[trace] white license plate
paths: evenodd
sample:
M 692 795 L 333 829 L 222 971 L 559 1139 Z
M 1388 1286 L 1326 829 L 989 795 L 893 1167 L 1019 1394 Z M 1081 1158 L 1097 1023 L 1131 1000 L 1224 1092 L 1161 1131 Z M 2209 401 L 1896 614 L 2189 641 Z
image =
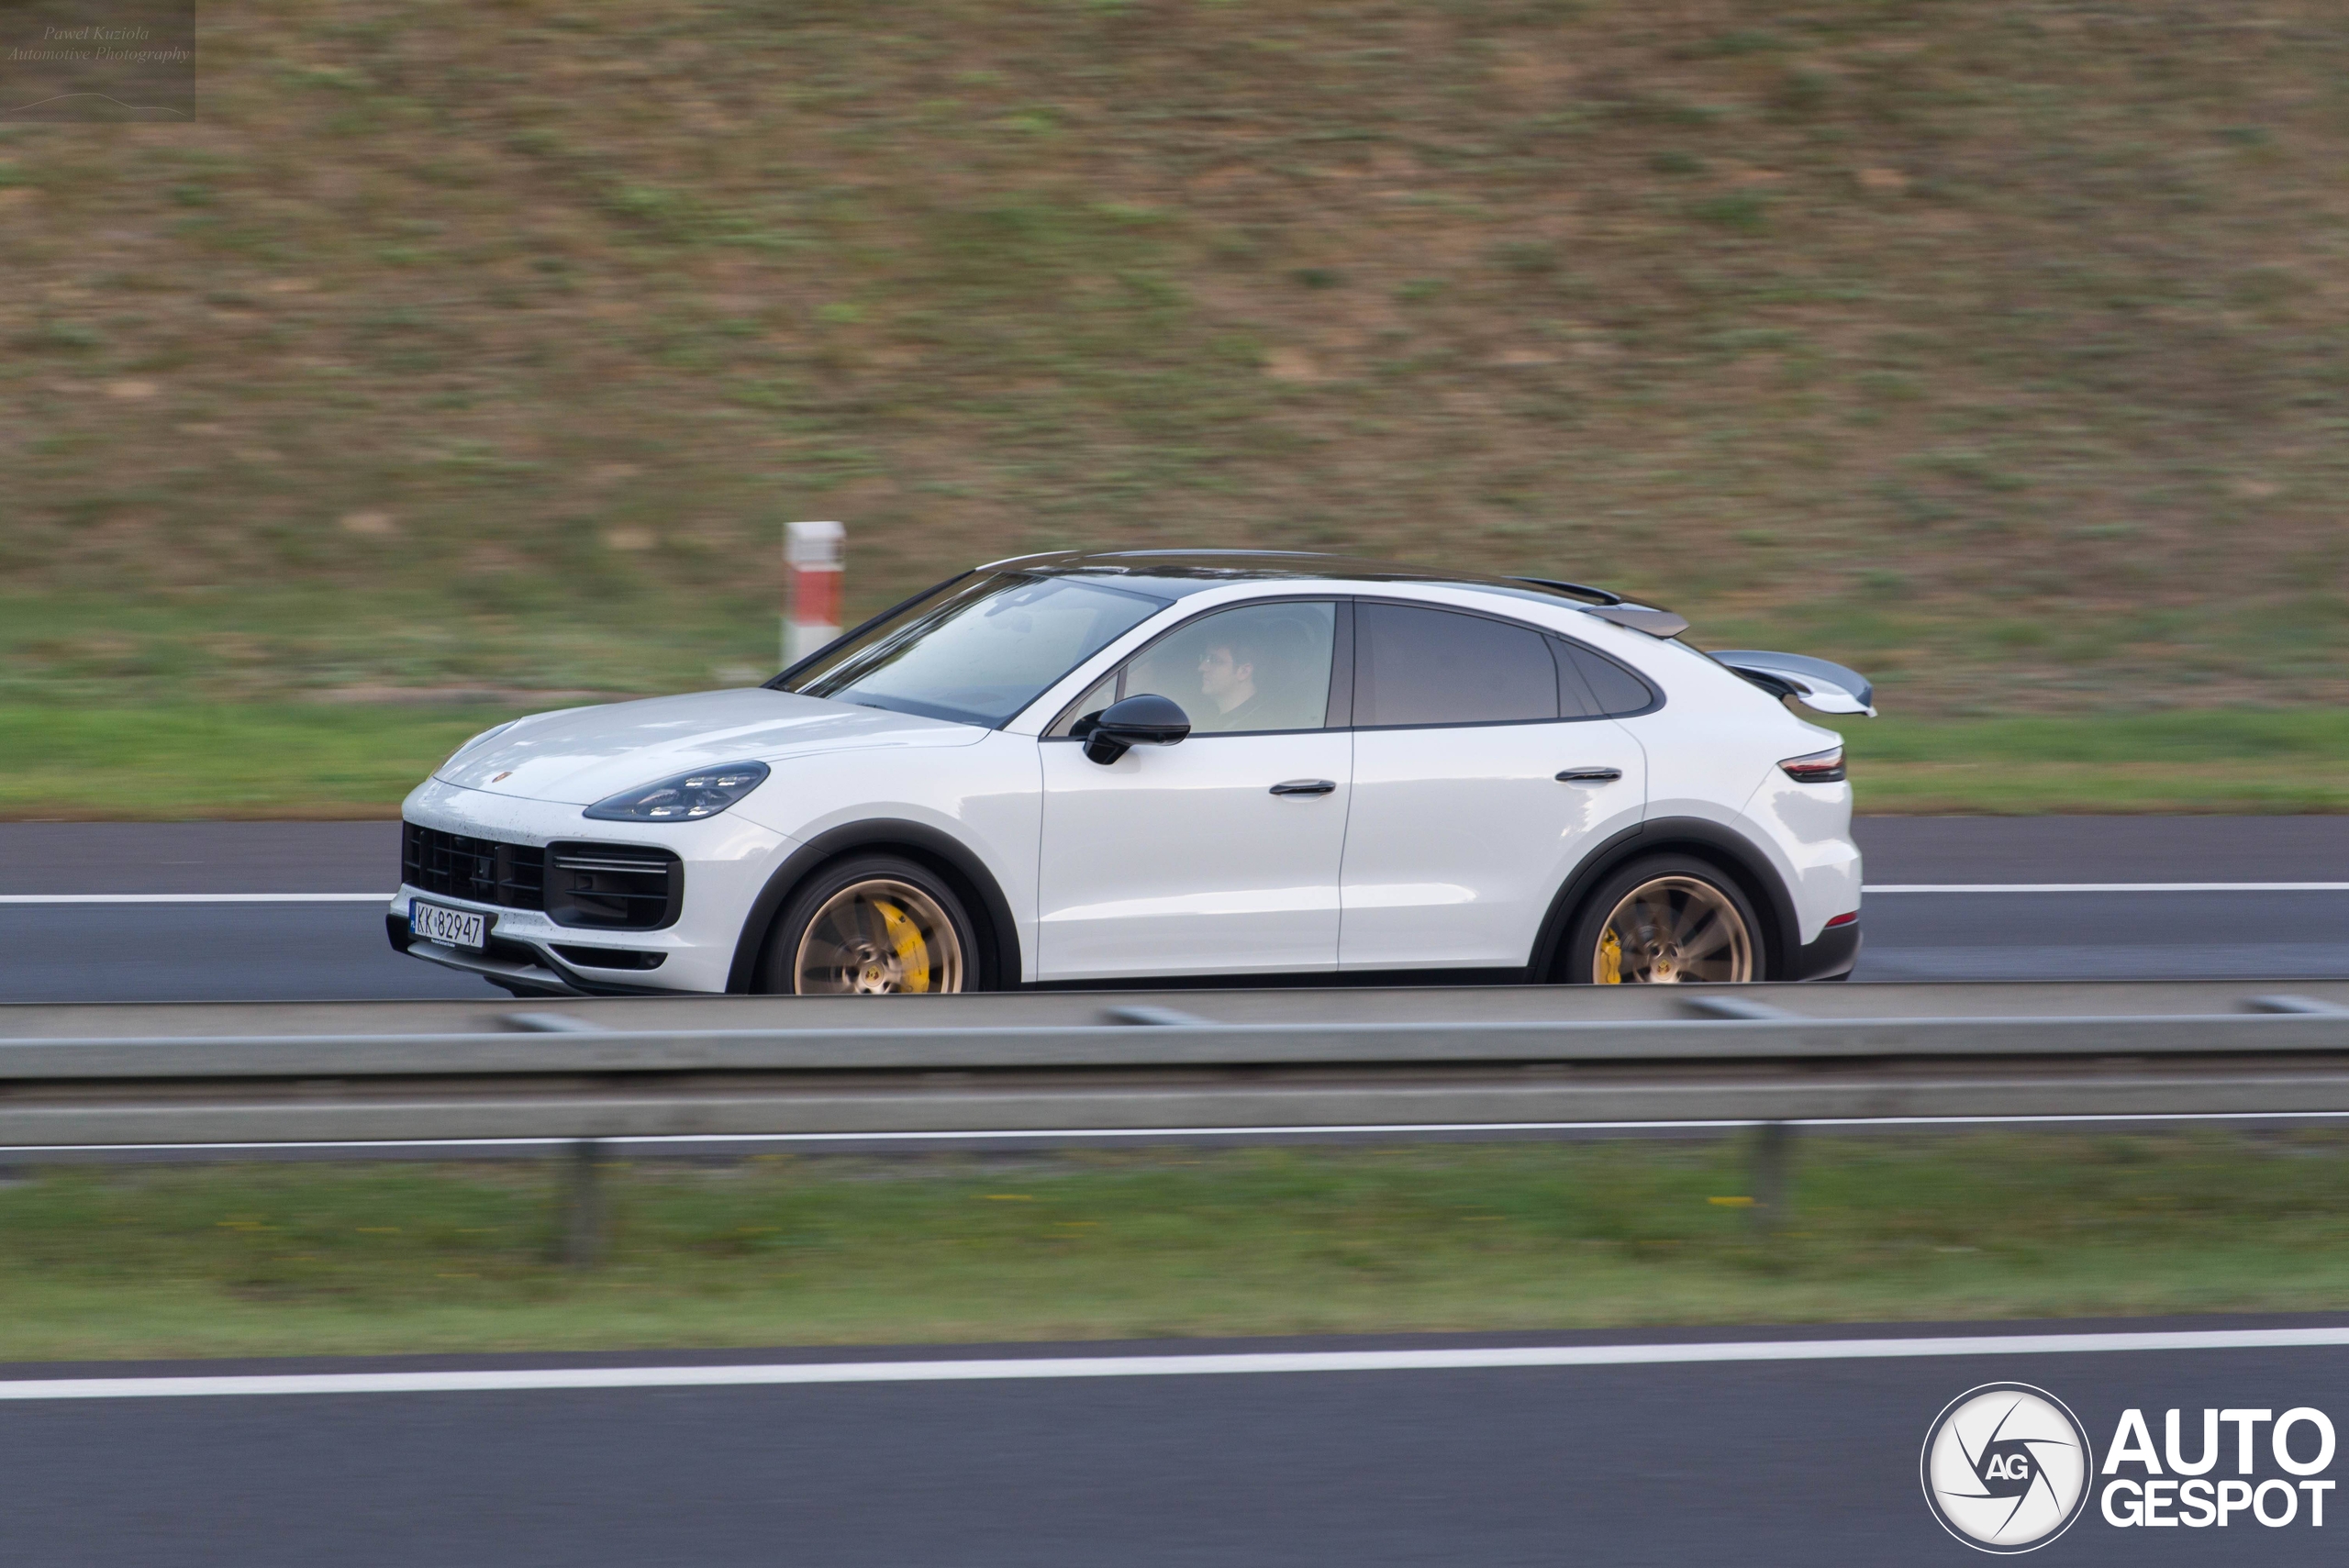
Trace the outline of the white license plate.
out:
M 480 951 L 484 948 L 489 917 L 483 912 L 456 909 L 412 899 L 410 906 L 410 926 L 413 938 Z

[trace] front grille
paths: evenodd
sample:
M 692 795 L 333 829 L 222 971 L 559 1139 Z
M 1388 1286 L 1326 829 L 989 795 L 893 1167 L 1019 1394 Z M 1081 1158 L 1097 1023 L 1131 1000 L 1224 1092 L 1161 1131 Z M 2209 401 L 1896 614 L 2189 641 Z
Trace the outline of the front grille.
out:
M 404 823 L 403 881 L 417 890 L 507 908 L 540 910 L 544 907 L 544 851 L 534 846 L 506 843 Z
M 674 923 L 682 907 L 684 874 L 681 860 L 673 851 L 650 846 L 567 842 L 548 847 L 545 890 L 546 912 L 554 922 L 566 927 L 643 930 L 662 929 Z

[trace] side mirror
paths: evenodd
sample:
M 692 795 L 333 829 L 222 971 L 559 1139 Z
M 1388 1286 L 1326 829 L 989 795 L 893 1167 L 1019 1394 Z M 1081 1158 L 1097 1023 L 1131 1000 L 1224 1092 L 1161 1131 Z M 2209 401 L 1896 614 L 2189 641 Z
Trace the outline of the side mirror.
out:
M 1141 694 L 1117 702 L 1098 714 L 1086 734 L 1085 754 L 1090 761 L 1104 766 L 1114 762 L 1134 745 L 1173 745 L 1186 739 L 1191 728 L 1187 716 L 1173 700 L 1155 694 Z

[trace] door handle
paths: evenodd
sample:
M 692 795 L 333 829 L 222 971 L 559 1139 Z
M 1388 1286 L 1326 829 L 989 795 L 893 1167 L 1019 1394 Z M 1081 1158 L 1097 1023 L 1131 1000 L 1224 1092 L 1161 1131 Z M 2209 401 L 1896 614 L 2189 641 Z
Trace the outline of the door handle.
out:
M 1275 795 L 1319 796 L 1334 792 L 1337 786 L 1332 780 L 1300 779 L 1283 782 L 1271 786 L 1270 793 Z
M 1610 767 L 1567 768 L 1555 775 L 1557 782 L 1580 783 L 1605 783 L 1619 781 L 1622 776 L 1621 769 Z

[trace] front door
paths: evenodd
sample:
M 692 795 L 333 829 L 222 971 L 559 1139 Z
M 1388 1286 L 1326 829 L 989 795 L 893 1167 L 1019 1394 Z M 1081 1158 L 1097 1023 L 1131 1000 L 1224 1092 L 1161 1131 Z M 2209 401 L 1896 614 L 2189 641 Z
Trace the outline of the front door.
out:
M 1253 604 L 1210 613 L 1179 626 L 1098 685 L 1081 711 L 1148 691 L 1173 698 L 1193 721 L 1190 737 L 1173 746 L 1136 746 L 1107 766 L 1087 759 L 1079 711 L 1040 741 L 1044 802 L 1039 884 L 1039 974 L 1045 979 L 1331 970 L 1337 962 L 1340 872 L 1351 793 L 1352 736 L 1326 725 L 1337 619 L 1333 602 L 1303 600 Z
M 1643 749 L 1623 725 L 1602 716 L 1564 641 L 1515 623 L 1449 610 L 1363 600 L 1355 606 L 1354 792 L 1342 873 L 1341 968 L 1515 967 L 1528 963 L 1536 933 L 1567 873 L 1597 841 L 1642 820 L 1647 775 Z

